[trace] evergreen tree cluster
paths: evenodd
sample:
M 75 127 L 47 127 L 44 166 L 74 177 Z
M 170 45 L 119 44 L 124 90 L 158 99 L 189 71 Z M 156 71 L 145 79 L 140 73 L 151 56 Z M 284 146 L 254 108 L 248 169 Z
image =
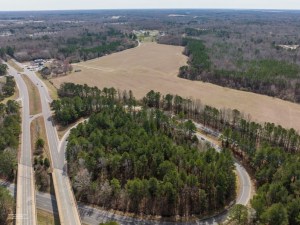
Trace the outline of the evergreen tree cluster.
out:
M 68 170 L 77 199 L 109 208 L 141 214 L 167 216 L 179 215 L 185 217 L 195 214 L 202 216 L 220 209 L 227 205 L 235 196 L 235 180 L 233 160 L 229 151 L 219 153 L 198 143 L 198 139 L 194 135 L 195 127 L 190 120 L 179 120 L 167 114 L 158 108 L 144 107 L 140 110 L 135 110 L 136 101 L 131 92 L 127 93 L 123 92 L 121 97 L 114 88 L 100 90 L 83 85 L 64 84 L 58 92 L 62 98 L 52 104 L 57 120 L 64 124 L 64 120 L 59 119 L 62 111 L 69 107 L 73 108 L 68 112 L 81 112 L 73 119 L 75 120 L 81 116 L 91 115 L 88 121 L 71 131 L 67 148 Z M 83 103 L 83 107 L 78 107 L 78 101 Z M 153 101 L 148 103 L 155 105 L 155 96 Z
M 75 128 L 70 135 L 67 153 L 67 158 L 75 192 L 79 200 L 110 207 L 120 210 L 153 215 L 172 216 L 178 215 L 187 216 L 194 214 L 202 215 L 224 207 L 235 196 L 235 178 L 233 161 L 229 152 L 218 153 L 213 149 L 205 150 L 197 146 L 198 140 L 192 137 L 185 128 L 159 110 L 152 111 L 144 110 L 137 113 L 129 113 L 119 106 L 110 106 L 91 116 L 88 122 Z M 99 191 L 106 188 L 108 193 L 98 199 Z M 81 172 L 86 178 L 85 185 L 82 185 Z M 126 202 L 130 203 L 127 209 Z M 107 202 L 102 201 L 107 197 Z
M 176 115 L 180 115 L 181 118 L 191 119 L 222 133 L 222 144 L 225 149 L 231 149 L 234 154 L 247 166 L 254 176 L 258 189 L 257 193 L 252 200 L 251 204 L 255 211 L 254 221 L 263 224 L 287 225 L 288 224 L 300 224 L 300 154 L 300 135 L 293 128 L 287 129 L 273 123 L 268 122 L 261 124 L 252 121 L 245 115 L 236 110 L 217 109 L 206 105 L 202 105 L 198 100 L 185 99 L 179 96 L 167 95 L 162 97 L 159 92 L 150 91 L 144 99 L 144 103 L 150 107 L 158 107 L 171 112 Z M 215 133 L 209 133 L 215 135 Z
M 13 77 L 11 76 L 6 76 L 6 80 L 4 84 L 0 87 L 0 101 L 1 101 L 6 98 L 11 96 L 14 95 L 15 91 L 16 84 Z
M 255 210 L 254 220 L 263 224 L 299 224 L 300 212 L 299 202 L 300 181 L 300 135 L 293 129 L 287 129 L 272 123 L 259 124 L 250 120 L 248 116 L 236 110 L 219 109 L 203 104 L 198 100 L 186 99 L 176 95 L 162 95 L 158 92 L 151 91 L 143 98 L 141 102 L 137 102 L 131 94 L 122 94 L 114 89 L 99 90 L 85 86 L 65 84 L 60 91 L 60 95 L 70 99 L 77 98 L 87 99 L 94 104 L 88 115 L 94 114 L 88 123 L 79 126 L 72 132 L 68 150 L 69 163 L 75 170 L 70 173 L 77 196 L 81 199 L 111 208 L 139 213 L 168 216 L 177 214 L 181 215 L 204 214 L 223 206 L 234 196 L 234 192 L 227 192 L 229 186 L 233 185 L 235 181 L 234 177 L 222 174 L 223 168 L 231 168 L 232 164 L 227 150 L 219 154 L 212 150 L 200 151 L 193 134 L 195 127 L 189 125 L 189 120 L 196 121 L 216 132 L 209 133 L 218 137 L 218 131 L 222 133 L 222 142 L 224 149 L 229 149 L 246 165 L 254 176 L 258 189 L 257 194 L 251 202 L 252 206 Z M 219 158 L 225 158 L 226 166 L 222 165 L 218 170 L 220 174 L 210 167 L 210 161 L 219 166 Z M 222 182 L 217 185 L 200 180 L 203 175 L 211 181 L 223 181 L 229 185 L 225 186 Z M 213 179 L 205 168 L 209 168 L 215 174 L 224 178 Z M 170 174 L 161 175 L 161 168 L 170 169 Z M 217 202 L 211 201 L 212 191 L 216 191 Z M 138 112 L 133 108 L 140 103 L 144 109 Z M 101 97 L 101 101 L 96 101 L 94 96 L 97 91 Z M 102 196 L 108 193 L 109 198 L 100 198 L 100 192 Z M 198 188 L 198 198 L 194 191 L 194 186 Z M 88 178 L 88 182 L 83 182 L 82 178 Z M 113 197 L 115 193 L 119 193 L 117 198 Z M 124 205 L 125 200 L 131 203 Z M 157 154 L 162 156 L 154 158 Z M 85 186 L 81 184 L 90 184 Z
M 210 54 L 212 50 L 207 48 L 204 41 L 197 39 L 187 38 L 182 41 L 185 48 L 184 52 L 189 58 L 189 65 L 181 67 L 179 71 L 179 77 L 192 80 L 198 80 L 232 88 L 257 93 L 263 94 L 291 101 L 300 102 L 300 94 L 299 90 L 300 82 L 300 68 L 297 64 L 286 61 L 269 58 L 265 58 L 254 60 L 245 60 L 241 55 L 236 61 L 237 66 L 238 68 L 234 70 L 225 68 L 220 68 L 211 61 Z M 205 32 L 196 30 L 195 32 Z
M 21 119 L 19 113 L 19 106 L 17 102 L 9 100 L 6 104 L 0 103 L 0 163 L 0 176 L 5 178 L 12 179 L 14 178 L 15 173 L 14 173 L 17 167 L 17 151 L 19 144 L 19 136 L 21 132 L 21 125 L 20 127 Z

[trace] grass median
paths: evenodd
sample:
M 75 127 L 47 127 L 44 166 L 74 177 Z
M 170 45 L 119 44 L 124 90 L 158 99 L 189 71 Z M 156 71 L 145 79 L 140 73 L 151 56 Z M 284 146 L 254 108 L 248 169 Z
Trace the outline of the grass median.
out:
M 47 212 L 38 209 L 37 212 L 37 219 L 38 225 L 60 225 L 59 216 L 58 214 L 54 214 Z
M 45 129 L 44 118 L 41 116 L 32 121 L 31 124 L 30 131 L 31 129 L 31 144 L 34 149 L 35 145 L 35 144 L 39 138 L 43 139 L 45 142 L 43 150 L 43 157 L 46 158 L 46 157 L 50 160 L 51 158 L 49 153 L 49 149 L 48 145 L 46 131 Z
M 22 75 L 22 77 L 24 80 L 27 86 L 28 90 L 30 104 L 30 113 L 31 115 L 35 115 L 41 113 L 42 111 L 42 109 L 40 97 L 38 89 L 34 84 L 26 75 Z

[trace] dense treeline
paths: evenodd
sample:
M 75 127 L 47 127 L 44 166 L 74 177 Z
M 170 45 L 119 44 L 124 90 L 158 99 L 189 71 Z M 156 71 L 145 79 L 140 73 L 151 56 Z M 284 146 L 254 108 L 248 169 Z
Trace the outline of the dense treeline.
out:
M 272 147 L 261 147 L 256 149 L 254 156 L 247 161 L 255 167 L 255 176 L 258 181 L 259 187 L 256 195 L 251 202 L 252 207 L 256 210 L 256 219 L 265 224 L 273 224 L 277 225 L 292 224 L 300 224 L 299 218 L 300 216 L 300 200 L 299 195 L 300 187 L 299 183 L 300 173 L 300 166 L 299 154 L 290 154 L 284 151 L 280 148 Z
M 15 58 L 19 61 L 28 61 L 36 59 L 48 59 L 53 58 L 64 61 L 75 62 L 97 58 L 113 52 L 116 52 L 131 48 L 136 46 L 136 41 L 134 36 L 129 32 L 123 31 L 113 28 L 102 28 L 97 27 L 97 29 L 88 29 L 86 28 L 78 30 L 75 29 L 71 31 L 62 31 L 65 35 L 54 34 L 50 36 L 46 36 L 33 38 L 25 38 L 23 37 L 16 40 L 14 48 L 8 47 L 2 51 L 5 57 L 5 53 Z M 37 48 L 38 45 L 44 48 Z M 23 44 L 27 42 L 27 46 Z
M 185 30 L 185 34 L 188 36 L 196 37 L 199 36 L 211 34 L 215 35 L 216 37 L 225 38 L 229 38 L 230 34 L 230 32 L 225 30 L 215 29 L 197 29 L 189 27 L 188 26 Z
M 60 98 L 59 100 L 55 100 L 50 104 L 55 112 L 55 118 L 57 122 L 63 124 L 61 125 L 66 125 L 76 121 L 78 119 L 90 115 L 94 112 L 98 112 L 104 107 L 110 104 L 116 103 L 117 99 L 117 91 L 113 88 L 105 88 L 102 90 L 100 90 L 96 87 L 90 87 L 86 85 L 78 85 L 71 83 L 64 83 L 57 92 Z M 131 95 L 132 101 L 134 97 Z
M 299 134 L 293 129 L 286 130 L 280 126 L 276 126 L 268 123 L 263 126 L 250 122 L 240 120 L 237 125 L 231 128 L 225 129 L 224 134 L 225 140 L 223 141 L 224 146 L 230 147 L 254 172 L 258 188 L 257 194 L 252 201 L 252 207 L 256 210 L 255 219 L 264 224 L 299 224 L 300 209 L 299 205 L 300 201 L 299 196 L 300 187 L 299 183 L 300 175 L 299 159 L 300 141 Z
M 192 147 L 193 142 L 189 144 L 188 137 L 183 137 L 185 132 L 174 125 L 169 125 L 170 121 L 159 110 L 148 115 L 146 110 L 133 115 L 120 108 L 109 107 L 102 110 L 99 114 L 92 116 L 87 124 L 80 126 L 71 133 L 67 154 L 70 175 L 74 177 L 73 184 L 77 197 L 81 200 L 124 211 L 131 211 L 137 213 L 167 216 L 172 216 L 176 215 L 187 216 L 194 214 L 203 214 L 223 207 L 234 194 L 235 177 L 232 171 L 234 167 L 229 153 L 216 153 L 214 149 L 200 153 L 198 149 Z
M 0 103 L 0 163 L 0 177 L 9 179 L 13 179 L 15 174 L 14 172 L 17 166 L 17 151 L 19 144 L 19 137 L 21 130 L 20 124 L 21 120 L 19 113 L 19 105 L 14 101 L 9 100 L 6 104 L 7 105 Z
M 123 50 L 129 48 L 135 47 L 135 40 L 131 34 L 123 33 L 117 30 L 110 28 L 105 32 L 97 33 L 86 31 L 83 33 L 79 34 L 79 37 L 72 37 L 65 40 L 60 40 L 60 47 L 58 53 L 63 55 L 64 58 L 69 58 L 71 62 L 77 62 L 83 60 L 87 60 L 103 56 L 110 53 Z
M 0 61 L 0 76 L 6 75 L 7 71 L 7 65 L 6 64 L 2 64 Z
M 252 206 L 257 213 L 251 217 L 256 221 L 266 224 L 299 224 L 298 218 L 300 214 L 299 203 L 299 188 L 300 170 L 299 166 L 300 142 L 300 135 L 293 129 L 286 129 L 271 123 L 258 124 L 250 120 L 248 115 L 243 114 L 236 110 L 223 109 L 219 110 L 210 106 L 204 105 L 198 100 L 186 99 L 179 96 L 170 94 L 163 96 L 158 92 L 150 91 L 144 98 L 142 102 L 146 107 L 154 108 L 175 114 L 182 118 L 191 119 L 204 125 L 211 128 L 213 130 L 222 132 L 223 144 L 224 148 L 229 148 L 253 171 L 258 188 L 257 194 L 252 201 Z M 75 92 L 76 87 L 70 86 L 69 91 L 63 88 L 64 96 L 73 96 L 77 95 L 84 96 L 90 96 L 92 88 L 88 92 L 81 85 L 80 91 Z M 116 94 L 114 94 L 116 101 L 124 99 Z M 81 144 L 89 148 L 89 142 L 83 142 L 87 144 Z M 129 99 L 128 95 L 124 95 L 125 99 Z M 81 133 L 77 136 L 80 140 Z M 211 134 L 216 135 L 213 131 Z
M 10 46 L 5 47 L 7 48 L 0 48 L 0 58 L 4 60 L 8 59 L 7 58 L 6 54 L 12 57 L 14 56 L 14 48 Z
M 173 216 L 178 215 L 187 217 L 196 214 L 204 215 L 208 212 L 212 212 L 225 206 L 235 195 L 235 176 L 233 172 L 234 166 L 229 152 L 218 153 L 213 149 L 202 151 L 196 147 L 198 138 L 193 138 L 189 129 L 188 122 L 178 125 L 159 110 L 150 112 L 146 110 L 136 113 L 128 113 L 121 107 L 110 106 L 102 109 L 100 113 L 91 116 L 87 123 L 79 126 L 73 130 L 69 138 L 67 156 L 69 167 L 69 174 L 72 178 L 75 194 L 79 200 L 123 211 L 127 211 L 144 214 L 167 216 Z
M 11 224 L 7 222 L 11 222 L 12 221 L 8 221 L 9 214 L 12 214 L 14 209 L 14 201 L 13 197 L 10 194 L 8 190 L 4 187 L 1 187 L 0 185 L 0 224 Z
M 299 218 L 300 214 L 300 199 L 298 194 L 300 190 L 299 180 L 300 178 L 300 151 L 300 141 L 299 134 L 293 129 L 288 130 L 273 124 L 266 124 L 262 127 L 258 124 L 246 122 L 241 120 L 235 127 L 228 129 L 224 131 L 225 140 L 224 145 L 231 148 L 254 172 L 258 188 L 257 194 L 252 201 L 251 204 L 255 211 L 255 219 L 264 224 L 273 224 L 277 225 L 292 224 L 300 224 Z
M 88 48 L 82 49 L 80 54 L 83 55 L 84 60 L 87 60 L 87 55 L 90 54 L 97 54 L 97 57 L 100 57 L 106 54 L 108 54 L 112 52 L 117 51 L 117 50 L 121 44 L 118 40 L 117 42 L 114 42 L 91 48 Z M 133 45 L 132 47 L 134 47 Z
M 6 80 L 4 84 L 0 83 L 0 101 L 1 101 L 5 98 L 12 96 L 15 92 L 15 87 L 16 85 L 13 77 L 11 76 L 6 76 Z
M 237 62 L 238 67 L 233 70 L 225 68 L 218 68 L 211 59 L 210 54 L 212 50 L 207 48 L 202 40 L 185 39 L 182 44 L 186 46 L 184 53 L 189 57 L 189 65 L 181 67 L 179 73 L 179 77 L 192 80 L 198 80 L 232 88 L 263 94 L 291 101 L 300 102 L 300 95 L 299 91 L 300 81 L 300 67 L 296 64 L 285 61 L 267 58 L 265 59 L 254 60 L 248 61 L 241 58 Z
M 182 45 L 186 46 L 185 53 L 190 53 L 189 67 L 183 67 L 178 74 L 185 79 L 198 80 L 240 90 L 248 91 L 275 97 L 299 103 L 300 101 L 300 61 L 298 56 L 300 51 L 299 40 L 299 36 L 296 28 L 299 21 L 299 15 L 291 13 L 277 14 L 269 12 L 266 14 L 254 12 L 209 12 L 211 13 L 203 12 L 195 12 L 180 18 L 178 17 L 169 21 L 172 26 L 167 32 L 165 36 L 159 38 L 160 43 L 175 45 Z M 192 52 L 186 44 L 184 38 L 197 40 L 205 45 L 205 52 L 209 57 L 211 65 L 210 69 L 206 69 L 196 70 L 199 64 L 193 65 L 191 64 L 193 57 Z M 198 48 L 193 52 L 203 52 L 203 48 Z
M 221 109 L 220 110 L 210 106 L 201 104 L 200 100 L 185 99 L 177 95 L 168 94 L 164 96 L 158 92 L 150 91 L 143 100 L 144 104 L 150 107 L 154 107 L 162 109 L 166 111 L 170 111 L 176 114 L 180 114 L 184 117 L 191 119 L 217 131 L 223 132 L 223 134 L 228 140 L 232 139 L 239 142 L 240 146 L 245 150 L 247 150 L 249 154 L 254 151 L 257 143 L 261 144 L 266 143 L 275 147 L 280 147 L 289 153 L 300 153 L 300 136 L 293 128 L 289 129 L 283 128 L 282 126 L 267 122 L 268 123 L 260 124 L 252 121 L 247 117 L 249 116 L 242 113 L 237 110 Z
M 191 36 L 199 36 L 207 34 L 208 34 L 212 31 L 205 29 L 198 29 L 187 27 L 189 28 L 185 28 L 185 31 L 186 35 Z
M 280 126 L 277 126 L 272 123 L 259 124 L 251 121 L 237 110 L 220 110 L 208 106 L 204 106 L 198 101 L 194 101 L 171 95 L 161 96 L 158 92 L 150 91 L 144 99 L 144 103 L 151 107 L 162 108 L 165 110 L 170 110 L 174 113 L 199 122 L 206 126 L 218 131 L 223 131 L 223 148 L 229 148 L 253 171 L 258 188 L 257 194 L 252 201 L 252 206 L 256 212 L 252 217 L 253 221 L 259 222 L 262 224 L 282 225 L 287 224 L 299 224 L 300 210 L 300 200 L 299 195 L 300 187 L 299 183 L 300 177 L 300 135 L 293 129 L 286 129 Z
M 236 141 L 240 137 L 248 137 L 251 139 L 245 140 L 239 144 L 251 151 L 251 143 L 261 143 L 266 142 L 274 146 L 278 146 L 292 153 L 300 151 L 300 135 L 293 129 L 286 129 L 279 125 L 277 126 L 272 123 L 259 124 L 249 120 L 248 116 L 236 110 L 222 109 L 218 109 L 202 104 L 200 100 L 185 99 L 177 95 L 168 94 L 163 96 L 158 92 L 150 91 L 146 96 L 143 101 L 147 106 L 159 108 L 167 111 L 171 111 L 177 114 L 182 113 L 189 118 L 199 122 L 218 131 L 224 131 L 224 135 L 228 136 L 230 134 Z M 72 122 L 81 117 L 89 115 L 93 112 L 99 111 L 103 106 L 114 102 L 123 100 L 127 103 L 135 105 L 136 101 L 131 92 L 123 94 L 112 88 L 105 88 L 101 91 L 95 87 L 91 88 L 86 85 L 77 85 L 70 83 L 65 83 L 59 90 L 59 95 L 62 99 L 53 102 L 52 104 L 57 120 L 62 123 L 67 124 Z
M 209 72 L 211 67 L 211 63 L 208 55 L 207 50 L 204 44 L 201 40 L 185 39 L 184 38 L 183 44 L 187 46 L 186 47 L 184 52 L 188 57 L 189 55 L 189 66 L 184 66 L 180 68 L 180 71 L 179 76 L 183 78 L 194 80 L 197 79 L 198 75 L 203 73 L 205 72 Z
M 159 109 L 153 110 L 145 108 L 140 111 L 135 110 L 136 103 L 131 92 L 122 94 L 113 89 L 99 89 L 86 86 L 70 84 L 64 84 L 59 91 L 60 96 L 65 96 L 53 104 L 55 114 L 58 120 L 62 108 L 74 106 L 73 112 L 85 112 L 84 115 L 92 114 L 88 122 L 80 125 L 71 131 L 67 152 L 69 171 L 76 196 L 79 200 L 118 210 L 150 215 L 173 216 L 178 215 L 187 217 L 193 214 L 204 215 L 224 207 L 235 197 L 235 176 L 233 172 L 234 167 L 232 158 L 228 151 L 218 153 L 213 149 L 206 150 L 206 146 L 200 146 L 197 139 L 193 134 L 195 127 L 191 121 L 179 121 L 167 115 Z M 79 98 L 83 104 L 78 108 Z M 71 98 L 75 101 L 70 104 Z

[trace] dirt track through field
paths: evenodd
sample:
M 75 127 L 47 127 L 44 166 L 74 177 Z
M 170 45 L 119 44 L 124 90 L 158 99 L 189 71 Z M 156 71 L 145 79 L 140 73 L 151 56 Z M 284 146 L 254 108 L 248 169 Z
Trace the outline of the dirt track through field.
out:
M 165 45 L 161 45 L 154 43 L 143 43 L 140 47 L 124 51 L 97 59 L 83 62 L 78 65 L 74 65 L 74 70 L 79 69 L 83 71 L 51 80 L 58 88 L 62 82 L 71 82 L 101 87 L 114 87 L 121 90 L 132 90 L 137 99 L 143 97 L 148 91 L 153 90 L 158 91 L 164 94 L 170 93 L 179 95 L 185 97 L 190 97 L 194 99 L 199 99 L 204 103 L 219 108 L 235 108 L 247 114 L 249 113 L 252 119 L 259 122 L 273 122 L 288 128 L 293 127 L 300 132 L 300 105 L 274 98 L 262 95 L 225 88 L 215 85 L 198 81 L 190 81 L 177 77 L 179 67 L 186 64 L 187 58 L 182 54 L 183 48 L 179 47 Z

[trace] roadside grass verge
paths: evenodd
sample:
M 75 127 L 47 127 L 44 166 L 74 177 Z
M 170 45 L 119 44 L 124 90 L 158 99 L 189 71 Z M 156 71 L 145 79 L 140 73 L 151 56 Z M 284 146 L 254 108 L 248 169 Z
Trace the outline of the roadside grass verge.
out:
M 57 89 L 50 80 L 46 79 L 45 80 L 39 72 L 36 72 L 36 74 L 45 84 L 46 85 L 49 92 L 50 96 L 53 100 L 57 100 L 58 98 L 58 94 Z
M 80 118 L 79 120 L 66 126 L 64 126 L 57 124 L 56 127 L 58 136 L 60 140 L 61 140 L 61 139 L 67 131 L 75 125 L 84 121 L 86 119 L 84 118 Z
M 59 216 L 58 214 L 52 214 L 48 212 L 43 211 L 38 209 L 37 212 L 37 221 L 39 225 L 60 225 Z
M 24 69 L 22 68 L 18 65 L 12 60 L 11 59 L 7 61 L 7 63 L 19 72 L 24 72 Z
M 39 92 L 37 88 L 32 82 L 26 75 L 22 75 L 22 77 L 24 80 L 28 88 L 30 105 L 30 113 L 31 115 L 35 115 L 41 113 L 42 111 L 41 103 L 40 98 Z

